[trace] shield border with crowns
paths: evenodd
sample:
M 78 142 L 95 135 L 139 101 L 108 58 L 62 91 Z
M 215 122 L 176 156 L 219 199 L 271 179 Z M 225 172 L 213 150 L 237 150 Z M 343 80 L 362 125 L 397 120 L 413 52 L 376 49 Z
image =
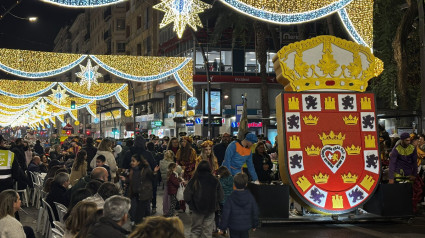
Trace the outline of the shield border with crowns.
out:
M 293 198 L 311 210 L 322 213 L 331 214 L 339 214 L 346 213 L 359 207 L 367 201 L 375 191 L 380 180 L 381 166 L 379 148 L 374 93 L 344 92 L 319 92 L 285 92 L 279 95 L 280 99 L 276 101 L 277 115 L 283 115 L 277 119 L 280 128 L 278 140 L 285 142 L 279 145 L 279 150 L 284 152 L 284 156 L 279 156 L 280 170 L 282 180 L 286 183 L 291 185 Z

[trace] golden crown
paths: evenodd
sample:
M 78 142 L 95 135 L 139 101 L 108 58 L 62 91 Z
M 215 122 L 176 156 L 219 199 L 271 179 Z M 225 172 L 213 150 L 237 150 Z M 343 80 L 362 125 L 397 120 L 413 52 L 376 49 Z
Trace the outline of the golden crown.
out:
M 350 174 L 352 173 L 350 172 L 347 174 L 342 174 L 341 176 L 343 180 L 344 183 L 356 183 L 356 182 L 358 178 L 358 176 L 354 174 Z
M 371 105 L 371 99 L 367 97 L 363 97 L 362 99 L 361 97 L 361 109 L 364 110 L 371 110 L 372 106 Z
M 328 182 L 329 176 L 328 174 L 322 174 L 321 171 L 318 175 L 314 175 L 313 178 L 314 179 L 316 184 L 326 184 Z
M 318 147 L 316 147 L 313 145 L 310 147 L 306 147 L 305 150 L 307 154 L 307 155 L 312 156 L 316 156 L 320 154 L 321 149 L 318 145 Z
M 288 99 L 288 104 L 289 110 L 299 110 L 299 99 L 296 97 L 292 97 Z
M 379 75 L 383 70 L 383 62 L 372 54 L 370 48 L 363 46 L 351 41 L 347 41 L 333 36 L 319 36 L 310 39 L 293 43 L 282 48 L 273 59 L 277 80 L 285 87 L 285 91 L 302 91 L 318 89 L 340 89 L 364 92 L 366 89 L 370 79 Z M 321 57 L 311 57 L 314 55 L 321 55 Z M 347 64 L 347 59 L 350 59 Z
M 353 117 L 351 114 L 347 117 L 348 116 L 343 117 L 343 119 L 346 125 L 356 125 L 358 121 L 358 117 L 356 116 Z
M 341 131 L 337 136 L 332 130 L 328 135 L 324 133 L 323 133 L 322 137 L 319 133 L 319 137 L 321 141 L 322 139 L 322 144 L 325 145 L 338 145 L 342 146 L 343 142 L 345 139 L 345 135 L 342 135 Z
M 359 155 L 361 151 L 361 147 L 359 146 L 356 147 L 353 143 L 351 147 L 349 146 L 345 148 L 348 155 Z
M 328 96 L 330 97 L 325 98 L 325 110 L 335 110 L 336 108 L 335 98 Z
M 300 141 L 300 137 L 295 135 L 289 137 L 290 142 L 290 146 L 288 146 L 292 149 L 299 149 L 301 148 Z
M 335 209 L 339 209 L 344 208 L 343 203 L 343 197 L 340 195 L 337 194 L 332 196 L 332 207 Z
M 306 115 L 303 119 L 304 123 L 307 125 L 317 125 L 318 121 L 319 118 L 315 116 L 313 117 L 311 114 L 307 117 Z
M 375 148 L 375 137 L 371 135 L 367 135 L 367 137 L 366 135 L 364 139 L 365 143 L 365 148 Z

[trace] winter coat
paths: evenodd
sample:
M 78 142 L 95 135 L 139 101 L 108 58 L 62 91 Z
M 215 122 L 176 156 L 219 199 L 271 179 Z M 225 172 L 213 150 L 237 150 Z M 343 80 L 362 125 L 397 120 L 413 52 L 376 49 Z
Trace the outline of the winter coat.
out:
M 231 176 L 226 176 L 228 177 L 223 177 L 219 179 L 221 185 L 223 189 L 224 195 L 224 199 L 220 203 L 224 204 L 226 200 L 230 195 L 233 191 L 233 177 Z
M 42 146 L 40 145 L 42 144 L 35 144 L 34 149 L 34 150 L 38 155 L 42 155 L 44 154 L 44 150 Z
M 230 230 L 243 231 L 248 230 L 252 228 L 256 228 L 258 225 L 258 220 L 259 210 L 256 202 L 253 196 L 250 192 L 251 191 L 245 190 L 240 191 L 235 189 L 227 199 L 224 205 L 222 213 L 221 222 L 219 228 L 222 230 L 226 230 L 228 227 Z
M 105 164 L 109 166 L 110 168 L 111 175 L 112 179 L 116 177 L 116 172 L 118 169 L 115 158 L 112 152 L 108 151 L 97 151 L 97 153 L 92 160 L 90 164 L 91 169 L 96 167 L 96 158 L 100 155 L 106 156 L 105 157 L 106 159 Z
M 173 161 L 169 161 L 164 159 L 159 162 L 161 176 L 163 184 L 166 185 L 167 183 L 168 178 L 167 177 L 168 168 L 169 164 L 173 163 Z M 178 164 L 177 166 L 177 170 L 175 171 L 179 174 L 181 173 L 182 169 Z
M 107 217 L 101 217 L 98 222 L 93 225 L 90 229 L 89 231 L 88 238 L 125 238 L 129 233 L 128 231 L 124 229 L 111 219 Z
M 261 182 L 271 182 L 271 176 L 273 165 L 269 155 L 267 154 L 261 155 L 257 153 L 254 153 L 253 156 L 253 163 L 255 168 L 256 174 L 257 172 L 258 180 Z M 264 164 L 268 164 L 269 166 L 268 170 L 264 170 L 263 167 Z
M 56 218 L 56 220 L 59 220 L 58 212 L 57 211 L 54 202 L 62 204 L 67 207 L 69 207 L 68 206 L 70 202 L 70 197 L 68 192 L 66 188 L 61 185 L 57 183 L 53 182 L 51 185 L 50 191 L 47 196 L 46 198 L 46 202 L 50 205 Z
M 123 168 L 127 169 L 131 169 L 130 168 L 131 157 L 135 154 L 138 154 L 148 162 L 152 171 L 153 171 L 157 164 L 156 163 L 153 157 L 152 153 L 151 153 L 144 148 L 140 147 L 133 147 L 135 146 L 131 147 L 129 151 L 127 152 L 123 162 Z
M 167 184 L 167 190 L 169 195 L 177 194 L 178 189 L 180 185 L 181 179 L 179 179 L 177 173 L 173 172 L 168 179 Z
M 184 200 L 188 203 L 191 210 L 201 214 L 208 215 L 216 211 L 218 207 L 219 202 L 223 200 L 223 190 L 217 178 L 216 178 L 210 173 L 206 172 L 198 173 L 198 176 L 190 180 L 185 189 L 184 194 Z
M 228 144 L 226 143 L 222 143 L 215 145 L 213 148 L 214 154 L 217 158 L 217 160 L 220 167 L 223 162 L 225 157 L 225 153 L 228 146 Z
M 130 197 L 137 197 L 139 200 L 144 201 L 151 200 L 153 196 L 153 180 L 155 176 L 149 166 L 146 166 L 140 170 L 139 167 L 132 168 L 130 171 L 129 180 L 130 183 L 129 190 Z
M 0 233 L 0 237 L 3 238 L 26 238 L 26 235 L 23 229 L 22 225 L 16 218 L 9 215 L 6 215 L 6 216 L 0 219 L 0 228 L 1 226 Z

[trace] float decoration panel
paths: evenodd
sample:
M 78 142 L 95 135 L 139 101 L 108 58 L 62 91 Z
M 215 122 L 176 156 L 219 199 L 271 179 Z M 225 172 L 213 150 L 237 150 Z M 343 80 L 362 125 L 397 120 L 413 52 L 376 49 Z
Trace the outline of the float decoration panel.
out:
M 312 210 L 324 213 L 335 214 L 345 213 L 358 207 L 366 201 L 374 192 L 380 180 L 381 166 L 379 156 L 377 126 L 374 95 L 370 93 L 364 93 L 346 92 L 342 93 L 305 92 L 301 93 L 283 93 L 283 122 L 285 157 L 285 164 L 282 169 L 287 181 L 304 204 Z

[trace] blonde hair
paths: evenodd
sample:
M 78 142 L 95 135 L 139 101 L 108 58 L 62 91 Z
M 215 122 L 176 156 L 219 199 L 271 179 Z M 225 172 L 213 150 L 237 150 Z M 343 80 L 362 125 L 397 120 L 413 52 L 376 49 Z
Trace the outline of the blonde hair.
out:
M 112 141 L 106 138 L 102 140 L 99 145 L 98 148 L 99 151 L 107 151 L 112 152 L 112 147 L 111 149 L 112 143 Z
M 97 211 L 97 207 L 96 203 L 92 202 L 88 202 L 80 201 L 73 207 L 69 216 L 66 220 L 65 223 L 66 229 L 72 233 L 73 235 L 77 234 L 87 221 L 88 217 L 89 217 Z
M 17 202 L 18 198 L 18 194 L 14 190 L 10 189 L 6 190 L 5 190 L 0 193 L 0 219 L 1 219 L 7 216 L 7 215 L 14 216 L 15 211 L 14 210 L 14 203 Z
M 175 155 L 173 151 L 171 150 L 166 150 L 164 153 L 164 160 L 169 161 L 175 162 L 174 161 L 174 159 Z
M 129 238 L 153 238 L 151 237 L 160 238 L 184 238 L 183 227 L 183 223 L 175 220 L 159 216 L 153 217 L 146 217 L 142 224 L 137 225 L 135 229 L 129 236 Z M 174 219 L 180 220 L 178 217 Z

